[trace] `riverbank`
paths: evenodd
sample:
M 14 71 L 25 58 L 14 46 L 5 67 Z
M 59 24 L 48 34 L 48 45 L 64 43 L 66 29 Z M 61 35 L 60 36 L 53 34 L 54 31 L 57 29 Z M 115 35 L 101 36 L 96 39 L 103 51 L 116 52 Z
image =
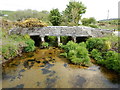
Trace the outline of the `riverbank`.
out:
M 5 31 L 3 30 L 1 35 L 0 36 L 1 38 L 2 36 L 2 40 L 0 50 L 0 55 L 2 56 L 0 61 L 2 62 L 0 63 L 5 62 L 8 60 L 15 58 L 17 56 L 22 56 L 20 55 L 24 52 L 28 52 L 33 51 L 35 50 L 34 41 L 27 35 L 22 36 L 24 35 L 8 35 L 7 31 Z

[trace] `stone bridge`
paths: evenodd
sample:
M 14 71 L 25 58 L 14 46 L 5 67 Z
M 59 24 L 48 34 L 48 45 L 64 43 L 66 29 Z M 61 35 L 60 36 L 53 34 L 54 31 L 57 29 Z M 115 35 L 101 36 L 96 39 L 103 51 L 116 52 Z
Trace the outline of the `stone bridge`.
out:
M 60 36 L 69 36 L 73 37 L 73 39 L 76 43 L 76 37 L 103 37 L 107 35 L 112 35 L 113 31 L 109 30 L 101 29 L 93 28 L 82 26 L 50 26 L 46 27 L 40 27 L 30 28 L 32 29 L 28 28 L 23 28 L 17 27 L 13 28 L 10 30 L 10 34 L 29 34 L 31 36 L 39 36 L 41 39 L 43 43 L 44 41 L 44 37 L 47 36 L 57 36 L 58 40 L 58 45 L 60 42 Z

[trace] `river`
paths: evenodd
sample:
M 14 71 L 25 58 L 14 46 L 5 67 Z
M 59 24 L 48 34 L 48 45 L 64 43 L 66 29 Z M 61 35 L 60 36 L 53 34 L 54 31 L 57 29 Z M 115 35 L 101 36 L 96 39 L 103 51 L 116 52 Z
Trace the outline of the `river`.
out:
M 21 56 L 19 56 L 8 62 L 3 64 L 2 75 L 2 88 L 116 88 L 120 87 L 120 83 L 119 82 L 120 78 L 118 74 L 117 74 L 112 71 L 106 69 L 106 68 L 93 64 L 89 67 L 82 67 L 78 65 L 69 64 L 71 63 L 67 59 L 58 55 L 62 52 L 64 51 L 57 48 L 51 47 L 48 49 L 36 49 L 36 51 L 28 53 L 23 53 L 23 55 Z

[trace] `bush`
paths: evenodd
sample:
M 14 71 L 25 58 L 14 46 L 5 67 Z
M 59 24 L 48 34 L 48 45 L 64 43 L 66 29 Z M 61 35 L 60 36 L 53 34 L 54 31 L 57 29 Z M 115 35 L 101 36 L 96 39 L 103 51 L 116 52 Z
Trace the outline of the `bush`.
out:
M 97 50 L 98 49 L 93 49 L 91 52 L 92 59 L 93 57 L 97 62 L 98 63 L 100 64 L 103 60 L 102 53 Z
M 38 19 L 36 18 L 29 18 L 23 21 L 16 22 L 15 25 L 23 28 L 27 28 L 38 27 L 43 27 L 48 25 L 45 23 L 44 23 Z
M 48 48 L 49 44 L 47 42 L 43 42 L 42 45 L 43 48 Z
M 102 53 L 97 50 L 98 49 L 93 49 L 91 53 L 91 56 L 96 60 L 98 64 L 102 64 L 103 65 L 109 69 L 116 70 L 114 71 L 120 72 L 120 65 L 119 54 L 114 51 L 112 51 L 102 52 Z
M 79 45 L 86 48 L 86 43 L 85 42 L 81 42 L 80 44 L 79 42 Z
M 74 41 L 69 41 L 67 44 L 62 46 L 63 49 L 65 49 L 65 53 L 61 54 L 62 55 L 63 55 L 69 59 L 72 63 L 82 65 L 88 65 L 90 62 L 90 60 L 88 52 L 86 48 L 85 47 L 85 43 L 78 44 L 73 42 Z
M 80 46 L 78 44 L 73 42 L 74 41 L 69 41 L 66 45 L 60 46 L 64 49 L 65 49 L 66 52 L 69 52 L 71 50 L 75 50 L 77 46 Z
M 110 49 L 105 47 L 108 46 L 106 44 L 108 43 L 104 43 L 107 41 L 107 38 L 91 38 L 86 41 L 87 49 L 90 51 L 94 50 L 92 49 L 97 49 L 101 51 Z
M 27 45 L 24 50 L 26 51 L 24 52 L 30 52 L 35 50 L 35 45 L 34 47 L 35 42 L 31 39 L 27 39 L 25 42 Z
M 61 43 L 60 42 L 59 47 L 62 47 L 64 45 Z
M 119 58 L 118 53 L 117 53 L 114 51 L 108 51 L 106 54 L 105 62 L 105 66 L 109 69 L 112 69 L 116 71 L 120 72 L 120 62 Z
M 3 46 L 2 47 L 2 54 L 5 59 L 13 58 L 13 57 L 17 55 L 17 52 L 16 52 L 18 48 L 16 47 L 18 46 L 13 45 L 10 43 L 11 44 L 7 44 Z
M 66 53 L 62 53 L 59 55 L 66 57 L 67 57 L 67 53 L 65 52 Z

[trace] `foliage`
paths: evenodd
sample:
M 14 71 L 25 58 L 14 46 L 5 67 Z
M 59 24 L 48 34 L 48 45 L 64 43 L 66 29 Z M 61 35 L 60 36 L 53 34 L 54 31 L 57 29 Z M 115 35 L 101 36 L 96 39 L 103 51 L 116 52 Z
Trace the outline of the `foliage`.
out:
M 25 51 L 28 52 L 34 51 L 35 49 L 34 43 L 35 44 L 33 40 L 31 39 L 26 39 L 25 43 L 28 45 L 25 47 Z
M 73 24 L 78 25 L 80 18 L 81 20 L 82 13 L 83 15 L 86 11 L 86 8 L 82 2 L 72 1 L 70 1 L 68 5 L 67 6 L 67 7 L 63 13 L 64 19 L 66 21 L 70 23 L 75 23 Z
M 63 49 L 67 52 L 69 52 L 69 50 L 75 50 L 78 45 L 79 44 L 72 42 L 74 41 L 69 41 L 67 44 L 62 46 Z
M 38 27 L 42 27 L 47 26 L 46 23 L 44 23 L 36 18 L 29 18 L 23 21 L 16 22 L 15 25 L 21 27 L 25 28 Z
M 60 39 L 63 44 L 67 42 L 68 38 L 68 36 L 60 36 Z
M 83 18 L 81 21 L 83 26 L 84 24 L 85 26 L 89 25 L 88 19 L 89 20 L 88 18 Z
M 64 53 L 60 53 L 61 56 L 67 57 L 67 53 L 65 51 Z
M 109 69 L 111 69 L 117 72 L 120 72 L 120 66 L 119 68 L 120 62 L 119 57 L 119 53 L 115 52 L 117 50 L 112 51 L 110 50 L 114 50 L 111 48 L 115 47 L 112 45 L 116 45 L 113 43 L 117 42 L 116 43 L 118 42 L 118 38 L 114 37 L 116 36 L 110 36 L 112 37 L 109 36 L 105 38 L 92 38 L 88 39 L 86 43 L 87 45 L 88 50 L 92 52 L 89 53 L 91 53 L 91 57 L 95 59 L 97 62 L 97 63 L 102 65 L 108 68 Z M 103 49 L 100 49 L 101 48 Z
M 48 38 L 52 43 L 52 41 L 55 42 L 57 38 L 56 36 L 48 36 Z
M 74 41 L 69 41 L 67 44 L 62 46 L 62 47 L 65 51 L 66 52 L 60 55 L 63 55 L 69 59 L 70 59 L 71 62 L 75 64 L 84 65 L 88 65 L 90 62 L 90 60 L 87 49 L 86 50 L 85 46 L 82 42 L 80 45 L 76 43 L 72 42 Z M 83 44 L 84 46 L 82 46 Z
M 90 17 L 88 21 L 89 21 L 90 24 L 95 24 L 96 23 L 96 19 L 94 17 Z
M 50 12 L 49 18 L 50 22 L 54 25 L 52 26 L 59 26 L 61 23 L 61 15 L 58 9 L 52 9 Z
M 13 57 L 17 55 L 17 49 L 18 49 L 17 45 L 12 45 L 12 43 L 8 43 L 8 44 L 2 46 L 2 57 L 3 55 L 4 59 L 8 59 Z
M 59 46 L 60 47 L 64 44 L 60 43 Z
M 107 41 L 107 38 L 91 38 L 86 41 L 87 49 L 90 51 L 94 50 L 92 49 L 97 49 L 102 51 L 103 50 L 107 50 L 111 48 L 106 48 L 107 46 L 105 42 Z M 109 46 L 110 46 L 110 45 L 109 44 Z
M 88 25 L 93 28 L 100 28 L 96 25 L 92 24 Z
M 117 51 L 115 52 L 119 52 L 120 48 L 119 41 L 120 37 L 113 35 L 112 36 L 108 36 L 106 37 L 111 43 L 108 42 L 108 44 L 111 44 L 111 49 Z
M 96 19 L 92 17 L 88 18 L 84 18 L 81 20 L 82 24 L 82 25 L 94 27 L 98 27 L 95 25 L 94 24 L 96 23 Z
M 100 53 L 99 50 L 95 49 L 94 48 L 91 52 L 91 56 L 96 60 L 99 62 L 99 61 L 103 59 L 101 51 Z
M 46 42 L 43 42 L 42 45 L 42 47 L 46 48 L 50 45 Z
M 80 44 L 79 42 L 79 45 L 86 48 L 86 43 L 85 42 L 81 42 Z
M 119 64 L 120 66 L 119 54 L 114 51 L 101 52 L 96 49 L 93 49 L 91 53 L 91 56 L 96 60 L 98 64 L 102 64 L 103 65 L 109 69 L 116 70 L 114 71 L 120 72 L 120 69 Z
M 16 35 L 12 34 L 14 35 L 9 35 L 8 33 L 9 31 L 7 30 L 9 30 L 12 25 L 11 24 L 13 23 L 6 23 L 8 22 L 12 22 L 10 21 L 5 21 L 3 22 L 4 26 L 3 24 L 2 28 L 0 28 L 2 31 L 0 34 L 0 39 L 2 39 L 2 43 L 0 43 L 1 45 L 0 50 L 0 54 L 2 54 L 2 60 L 5 60 L 13 58 L 22 52 L 23 48 L 26 47 L 26 48 L 29 47 L 31 47 L 25 42 L 31 40 L 29 36 L 27 35 L 24 36 L 20 35 Z M 9 25 L 10 27 L 8 27 Z
M 118 72 L 120 72 L 120 65 L 119 54 L 114 51 L 108 51 L 106 54 L 104 63 L 105 65 L 108 69 L 112 69 Z

